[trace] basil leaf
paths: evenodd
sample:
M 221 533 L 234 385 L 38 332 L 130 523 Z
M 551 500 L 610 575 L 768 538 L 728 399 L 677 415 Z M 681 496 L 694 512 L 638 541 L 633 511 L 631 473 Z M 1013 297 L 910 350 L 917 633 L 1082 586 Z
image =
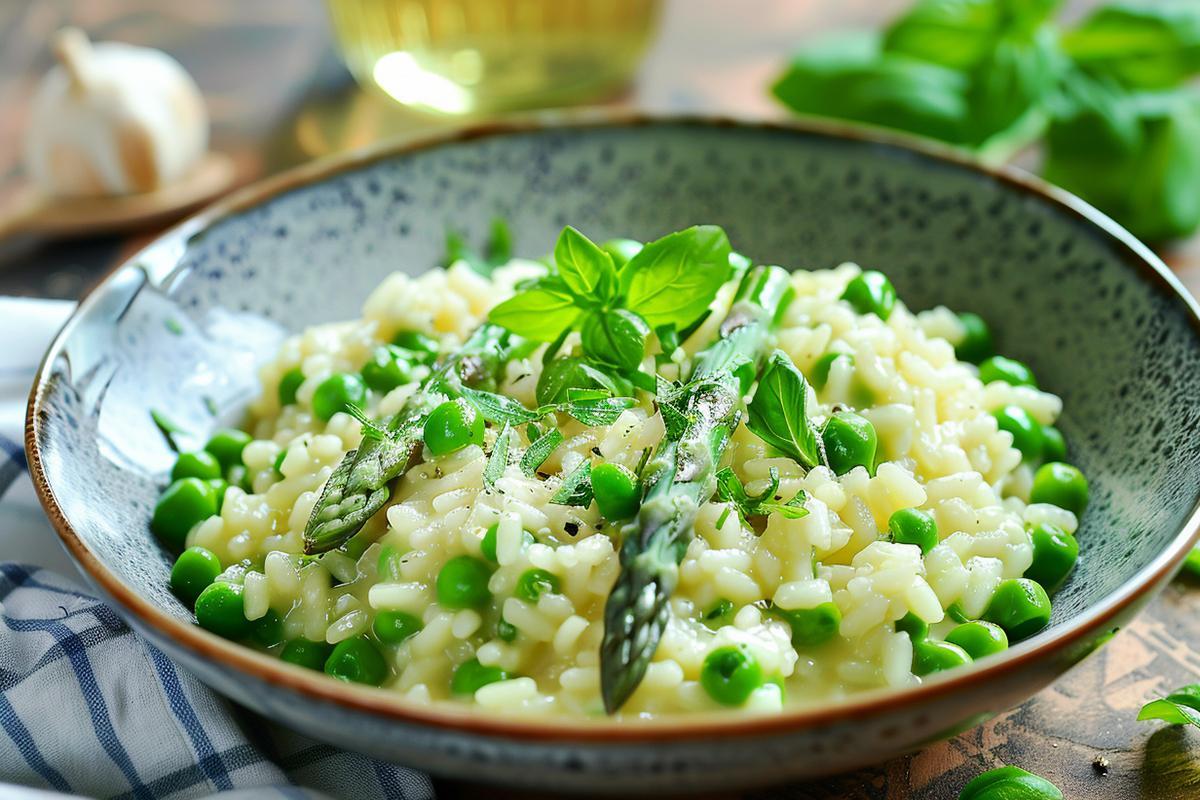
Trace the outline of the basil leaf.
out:
M 520 460 L 520 468 L 526 476 L 533 477 L 539 468 L 564 440 L 563 434 L 555 428 L 552 428 L 543 435 L 531 443 Z
M 631 388 L 626 381 L 621 380 L 588 363 L 581 358 L 572 356 L 553 359 L 542 371 L 536 389 L 536 396 L 539 403 L 547 406 L 567 401 L 569 389 L 603 389 L 611 395 L 631 395 Z
M 1000 19 L 998 3 L 993 0 L 925 0 L 917 3 L 888 27 L 884 35 L 883 48 L 885 52 L 901 54 L 957 70 L 968 70 L 974 68 L 986 57 L 992 46 Z
M 1062 792 L 1046 779 L 1014 766 L 1003 766 L 983 773 L 975 777 L 964 787 L 959 795 L 959 800 L 1065 800 Z
M 526 338 L 547 342 L 555 340 L 563 331 L 573 325 L 580 312 L 571 295 L 542 286 L 538 286 L 518 293 L 493 308 L 487 317 L 490 321 Z
M 636 370 L 644 358 L 646 338 L 650 331 L 649 326 L 637 313 L 623 309 L 607 311 L 594 311 L 585 318 L 581 331 L 583 353 L 593 359 L 623 370 Z
M 964 142 L 968 113 L 966 99 L 967 77 L 960 71 L 900 54 L 879 52 L 877 37 L 840 37 L 825 41 L 799 53 L 772 88 L 774 96 L 797 113 L 844 119 L 889 127 L 952 143 Z
M 901 54 L 957 70 L 967 71 L 975 69 L 988 57 L 999 40 L 1009 37 L 1027 37 L 1046 23 L 1054 10 L 1061 4 L 1059 0 L 921 0 L 889 26 L 885 33 L 883 47 L 884 52 Z
M 1113 77 L 1127 87 L 1142 89 L 1163 89 L 1176 86 L 1200 72 L 1200 6 L 1193 2 L 1165 2 L 1143 3 L 1117 2 L 1100 8 L 1073 30 L 1065 32 L 1061 38 L 1062 46 L 1075 62 L 1090 73 Z
M 463 387 L 461 391 L 463 397 L 488 421 L 496 424 L 517 425 L 535 421 L 545 415 L 529 409 L 516 400 L 500 394 Z
M 1139 712 L 1137 720 L 1162 720 L 1171 724 L 1189 724 L 1200 728 L 1200 683 L 1182 687 L 1163 698 L 1153 700 L 1145 704 Z
M 705 311 L 732 272 L 729 259 L 731 248 L 726 234 L 718 226 L 693 226 L 647 244 L 625 265 L 620 274 L 620 281 L 628 309 L 637 312 L 651 328 L 673 323 L 680 326 L 690 323 Z
M 1004 39 L 997 42 L 994 47 L 973 70 L 966 97 L 969 110 L 966 133 L 967 143 L 978 147 L 1008 129 L 1036 110 L 1057 84 L 1059 75 L 1065 70 L 1065 62 L 1057 47 L 1054 32 L 1044 28 L 1032 37 Z
M 512 434 L 511 427 L 506 423 L 498 435 L 484 470 L 483 475 L 483 481 L 486 489 L 491 490 L 507 468 Z
M 749 405 L 747 427 L 761 439 L 783 452 L 805 467 L 812 468 L 818 464 L 819 452 L 815 434 L 806 414 L 807 381 L 783 351 L 776 350 L 771 356 L 763 373 L 753 399 Z
M 630 397 L 606 397 L 606 398 L 569 401 L 561 407 L 563 411 L 583 424 L 591 427 L 611 425 L 617 420 L 623 411 L 636 405 L 636 400 Z
M 555 246 L 554 257 L 559 275 L 569 289 L 579 300 L 599 304 L 611 298 L 616 286 L 616 270 L 611 256 L 573 227 L 567 226 L 562 231 Z
M 1125 94 L 1103 82 L 1074 74 L 1054 103 L 1055 117 L 1048 131 L 1043 176 L 1105 210 L 1139 237 L 1149 240 L 1162 240 L 1186 235 L 1200 225 L 1200 193 L 1194 188 L 1200 184 L 1200 95 L 1192 92 Z
M 592 503 L 593 493 L 590 480 L 591 462 L 586 460 L 564 479 L 560 487 L 550 499 L 551 503 L 561 505 L 576 506 L 586 508 Z
M 674 406 L 669 404 L 660 404 L 659 409 L 664 421 L 664 426 L 667 438 L 672 439 L 678 439 L 683 433 L 691 422 L 690 418 L 683 412 Z

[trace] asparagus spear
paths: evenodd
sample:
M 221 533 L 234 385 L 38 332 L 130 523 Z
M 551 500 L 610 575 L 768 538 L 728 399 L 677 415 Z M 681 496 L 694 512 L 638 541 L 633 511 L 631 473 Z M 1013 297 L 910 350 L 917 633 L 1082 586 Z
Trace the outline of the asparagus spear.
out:
M 486 322 L 455 352 L 444 358 L 422 387 L 391 420 L 383 430 L 369 431 L 358 448 L 347 453 L 330 476 L 309 518 L 303 536 L 305 553 L 314 554 L 337 548 L 359 531 L 369 518 L 385 505 L 390 495 L 389 483 L 404 473 L 415 461 L 420 451 L 423 425 L 430 412 L 459 385 L 489 389 L 494 388 L 513 334 L 498 326 Z
M 698 354 L 688 383 L 658 401 L 668 424 L 666 434 L 647 466 L 644 494 L 638 516 L 624 528 L 620 558 L 622 570 L 606 602 L 604 636 L 601 647 L 601 689 L 606 711 L 611 714 L 621 707 L 642 680 L 669 620 L 668 600 L 678 581 L 678 567 L 694 534 L 694 521 L 701 505 L 714 494 L 717 466 L 729 438 L 740 420 L 742 397 L 749 389 L 764 358 L 772 329 L 792 296 L 788 272 L 778 267 L 755 267 L 744 275 L 730 310 L 719 331 L 719 339 Z

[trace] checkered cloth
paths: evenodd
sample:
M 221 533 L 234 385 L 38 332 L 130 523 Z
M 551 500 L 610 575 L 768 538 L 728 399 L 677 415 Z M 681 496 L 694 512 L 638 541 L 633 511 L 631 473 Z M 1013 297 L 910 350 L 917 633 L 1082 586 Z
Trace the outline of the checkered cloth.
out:
M 197 798 L 224 791 L 223 797 L 384 798 L 433 799 L 433 786 L 426 775 L 311 741 L 230 705 L 137 636 L 108 608 L 70 580 L 48 569 L 17 562 L 32 561 L 64 569 L 65 559 L 35 501 L 20 441 L 28 387 L 44 347 L 70 311 L 70 304 L 0 298 L 0 431 L 0 783 L 0 797 L 80 795 L 143 800 Z

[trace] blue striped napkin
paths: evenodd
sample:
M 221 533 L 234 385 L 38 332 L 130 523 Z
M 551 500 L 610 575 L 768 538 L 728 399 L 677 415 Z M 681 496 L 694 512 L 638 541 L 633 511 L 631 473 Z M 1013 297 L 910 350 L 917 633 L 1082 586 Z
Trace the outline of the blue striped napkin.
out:
M 37 504 L 26 470 L 22 433 L 28 388 L 45 346 L 72 309 L 67 303 L 0 298 L 0 433 L 0 797 L 77 795 L 145 800 L 198 798 L 222 792 L 222 798 L 281 796 L 300 798 L 434 798 L 433 786 L 425 774 L 311 741 L 229 704 L 136 635 L 108 608 L 63 574 L 74 572 Z

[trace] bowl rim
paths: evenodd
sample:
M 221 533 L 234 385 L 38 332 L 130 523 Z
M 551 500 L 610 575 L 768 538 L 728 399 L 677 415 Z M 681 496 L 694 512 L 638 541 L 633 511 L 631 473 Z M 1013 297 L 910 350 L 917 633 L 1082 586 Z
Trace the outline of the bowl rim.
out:
M 989 166 L 954 148 L 900 133 L 835 121 L 808 119 L 781 122 L 724 115 L 647 113 L 627 110 L 591 109 L 514 115 L 494 122 L 447 127 L 388 140 L 295 167 L 240 189 L 177 224 L 119 263 L 89 290 L 50 344 L 31 386 L 26 418 L 25 445 L 31 479 L 49 520 L 78 567 L 136 623 L 202 659 L 317 701 L 402 724 L 430 727 L 444 733 L 500 737 L 516 741 L 633 745 L 671 740 L 686 741 L 716 737 L 741 739 L 811 730 L 841 722 L 910 709 L 1069 651 L 1171 576 L 1200 537 L 1200 497 L 1166 548 L 1100 603 L 980 664 L 941 675 L 915 686 L 860 691 L 823 705 L 796 708 L 769 715 L 703 712 L 648 719 L 600 719 L 560 716 L 507 718 L 495 713 L 412 702 L 389 690 L 342 683 L 227 640 L 162 611 L 102 564 L 71 526 L 47 478 L 41 450 L 44 402 L 50 391 L 53 367 L 76 326 L 123 271 L 136 268 L 145 254 L 169 241 L 185 243 L 196 233 L 287 192 L 396 157 L 476 140 L 532 133 L 667 127 L 747 130 L 885 147 L 896 155 L 928 160 L 986 177 L 1008 190 L 1035 198 L 1100 233 L 1119 259 L 1183 304 L 1194 332 L 1200 340 L 1200 306 L 1158 256 L 1112 219 L 1084 201 L 1013 166 Z

